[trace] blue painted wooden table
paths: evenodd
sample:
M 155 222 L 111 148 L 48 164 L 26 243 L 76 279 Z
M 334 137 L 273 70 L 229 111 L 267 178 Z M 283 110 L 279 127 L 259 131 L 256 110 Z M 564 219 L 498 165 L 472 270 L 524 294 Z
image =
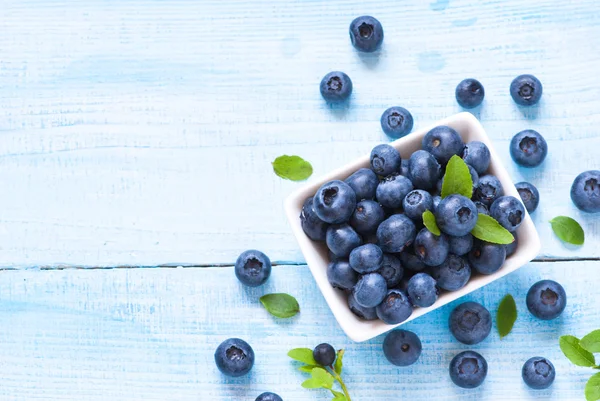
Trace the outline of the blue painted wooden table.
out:
M 595 1 L 440 0 L 434 1 L 315 0 L 39 1 L 0 0 L 0 269 L 0 399 L 155 400 L 253 400 L 260 391 L 273 390 L 288 400 L 326 400 L 325 394 L 299 388 L 302 377 L 285 355 L 289 348 L 327 342 L 347 348 L 346 375 L 353 400 L 581 399 L 589 372 L 569 365 L 558 349 L 557 336 L 568 333 L 582 335 L 600 326 L 600 314 L 595 297 L 600 280 L 600 218 L 576 211 L 567 193 L 574 177 L 585 169 L 598 168 L 600 81 L 594 78 L 600 65 L 596 42 L 600 34 L 600 5 Z M 402 369 L 388 365 L 380 350 L 382 338 L 354 345 L 341 332 L 315 286 L 284 217 L 281 201 L 299 185 L 274 176 L 269 162 L 281 154 L 298 154 L 313 163 L 316 177 L 353 159 L 386 139 L 377 122 L 382 111 L 393 104 L 408 107 L 418 128 L 460 111 L 453 94 L 457 82 L 471 75 L 485 84 L 487 100 L 476 112 L 516 181 L 527 179 L 539 187 L 543 203 L 533 216 L 544 245 L 539 260 L 469 296 L 493 310 L 508 291 L 516 297 L 520 315 L 513 334 L 501 341 L 496 334 L 474 348 L 487 357 L 491 370 L 484 387 L 468 392 L 451 385 L 446 370 L 451 356 L 466 348 L 452 339 L 445 325 L 452 304 L 406 326 L 421 336 L 425 350 L 417 365 Z M 251 377 L 227 381 L 213 368 L 212 353 L 217 344 L 230 335 L 246 338 L 257 350 L 257 363 Z M 570 296 L 564 316 L 553 322 L 534 321 L 526 310 L 523 297 L 528 287 L 540 277 L 561 281 Z M 264 250 L 277 265 L 267 287 L 248 291 L 237 284 L 230 267 L 239 253 L 249 247 Z M 541 168 L 518 170 L 508 156 L 508 142 L 515 132 L 528 128 L 539 130 L 549 142 L 550 156 Z M 380 18 L 386 33 L 383 49 L 376 55 L 359 55 L 352 49 L 346 32 L 350 20 L 364 13 Z M 344 69 L 354 80 L 355 89 L 349 109 L 331 110 L 320 99 L 316 85 L 327 71 Z M 558 379 L 550 391 L 527 391 L 519 376 L 523 361 L 537 353 L 549 357 L 557 366 Z M 535 73 L 545 85 L 541 105 L 523 111 L 508 96 L 509 81 L 520 73 Z M 296 294 L 303 310 L 297 318 L 281 322 L 269 317 L 256 302 L 260 295 L 274 290 Z M 547 221 L 559 214 L 579 219 L 586 232 L 586 245 L 576 248 L 564 246 L 553 235 Z

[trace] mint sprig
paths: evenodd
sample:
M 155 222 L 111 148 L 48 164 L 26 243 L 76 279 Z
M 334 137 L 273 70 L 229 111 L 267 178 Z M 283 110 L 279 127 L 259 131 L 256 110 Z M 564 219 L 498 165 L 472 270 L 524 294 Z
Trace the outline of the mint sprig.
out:
M 504 338 L 506 336 L 511 332 L 518 315 L 515 301 L 511 294 L 507 294 L 501 301 L 498 309 L 496 317 L 497 323 L 497 327 L 500 338 Z
M 309 162 L 298 156 L 292 156 L 284 155 L 276 158 L 272 163 L 273 170 L 279 177 L 293 181 L 301 181 L 305 180 L 311 176 L 313 172 L 312 166 Z
M 511 244 L 514 240 L 514 236 L 493 218 L 485 214 L 479 213 L 477 222 L 471 233 L 475 237 L 481 240 L 497 244 Z
M 343 357 L 345 352 L 342 348 L 337 352 L 336 359 L 332 366 L 320 366 L 314 359 L 312 350 L 308 348 L 297 348 L 289 351 L 288 356 L 294 360 L 301 362 L 305 364 L 298 368 L 301 372 L 310 373 L 311 377 L 302 383 L 302 388 L 313 389 L 317 389 L 322 388 L 328 390 L 332 393 L 333 397 L 332 401 L 351 401 L 347 388 L 341 376 L 343 368 Z M 339 383 L 341 392 L 333 389 L 333 386 L 336 381 Z
M 298 302 L 293 296 L 283 293 L 274 293 L 265 295 L 260 298 L 260 301 L 267 311 L 272 315 L 279 318 L 289 318 L 294 316 L 301 311 Z
M 575 220 L 569 217 L 565 216 L 558 216 L 553 219 L 550 222 L 554 233 L 564 242 L 575 245 L 583 245 L 584 243 L 585 237 L 583 229 L 579 223 Z
M 441 236 L 441 231 L 437 225 L 435 217 L 433 213 L 429 210 L 425 210 L 422 215 L 423 222 L 426 228 L 433 234 L 437 236 Z
M 593 353 L 600 353 L 599 343 L 600 341 L 600 330 L 595 330 L 582 338 L 581 340 L 574 336 L 570 335 L 560 336 L 559 343 L 562 353 L 575 365 L 595 369 L 600 369 L 600 365 L 597 364 Z M 587 401 L 596 401 L 600 400 L 600 373 L 596 373 L 587 382 L 584 392 Z
M 470 199 L 472 197 L 473 187 L 473 181 L 468 167 L 464 160 L 455 154 L 449 161 L 446 167 L 446 171 L 443 180 L 441 196 L 443 198 L 453 194 L 458 194 L 466 197 Z

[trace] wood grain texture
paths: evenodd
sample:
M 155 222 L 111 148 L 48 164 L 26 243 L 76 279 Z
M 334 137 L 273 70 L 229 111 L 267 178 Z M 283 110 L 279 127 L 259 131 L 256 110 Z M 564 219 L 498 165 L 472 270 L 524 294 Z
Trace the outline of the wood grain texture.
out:
M 3 195 L 0 199 L 0 265 L 6 268 L 67 265 L 92 266 L 231 263 L 244 248 L 261 248 L 278 262 L 303 262 L 283 216 L 282 200 L 297 184 L 280 180 L 271 170 L 270 161 L 282 154 L 299 154 L 313 163 L 316 177 L 369 151 L 372 145 L 386 140 L 377 122 L 383 109 L 399 103 L 412 111 L 418 128 L 459 111 L 453 89 L 461 79 L 473 75 L 486 85 L 486 102 L 475 114 L 480 117 L 516 180 L 527 179 L 539 187 L 543 201 L 535 218 L 544 241 L 543 257 L 599 257 L 600 251 L 592 239 L 578 250 L 564 248 L 552 235 L 547 220 L 561 213 L 580 219 L 590 239 L 598 238 L 600 219 L 576 212 L 567 193 L 573 178 L 583 169 L 598 168 L 600 81 L 594 78 L 600 63 L 595 41 L 600 35 L 600 9 L 596 0 L 542 0 L 432 1 L 330 0 L 326 2 L 298 0 L 104 1 L 2 0 L 0 16 L 0 173 Z M 549 141 L 550 155 L 543 168 L 518 170 L 508 157 L 508 141 L 515 132 L 527 128 L 538 129 Z M 377 55 L 362 55 L 353 50 L 346 31 L 351 18 L 366 12 L 380 18 L 385 29 L 384 47 Z M 350 109 L 331 109 L 322 102 L 316 89 L 323 74 L 337 68 L 351 75 L 355 88 Z M 520 110 L 507 94 L 511 78 L 525 72 L 537 74 L 545 86 L 541 106 Z
M 283 266 L 274 268 L 273 275 L 264 288 L 246 289 L 239 284 L 230 268 L 186 269 L 133 269 L 40 271 L 30 270 L 4 271 L 0 273 L 0 351 L 3 367 L 0 371 L 0 400 L 179 400 L 252 401 L 263 391 L 276 391 L 286 400 L 330 400 L 324 392 L 304 390 L 299 386 L 303 378 L 285 354 L 293 347 L 311 347 L 324 341 L 346 350 L 345 376 L 354 401 L 423 400 L 518 400 L 524 399 L 577 400 L 583 399 L 583 387 L 592 370 L 572 367 L 559 351 L 558 337 L 563 334 L 583 335 L 599 326 L 600 312 L 594 297 L 600 276 L 597 263 L 534 263 L 464 298 L 482 302 L 493 314 L 505 293 L 514 294 L 520 314 L 512 334 L 500 341 L 495 326 L 489 338 L 473 347 L 489 361 L 489 375 L 483 386 L 474 390 L 460 390 L 451 383 L 447 371 L 448 363 L 455 354 L 468 348 L 453 339 L 447 328 L 447 318 L 456 302 L 404 326 L 421 337 L 424 349 L 420 360 L 412 367 L 400 368 L 390 365 L 383 356 L 381 346 L 384 336 L 359 344 L 351 343 L 338 327 L 305 266 Z M 536 320 L 526 310 L 524 298 L 529 286 L 541 278 L 556 280 L 563 284 L 568 295 L 568 307 L 558 320 L 547 322 Z M 214 367 L 213 354 L 220 341 L 235 336 L 243 338 L 254 347 L 257 363 L 249 377 L 228 380 Z M 529 391 L 520 379 L 520 369 L 525 360 L 537 354 L 549 358 L 557 368 L 557 378 L 551 390 Z M 257 301 L 260 296 L 270 292 L 287 292 L 297 296 L 302 312 L 289 321 L 271 318 Z

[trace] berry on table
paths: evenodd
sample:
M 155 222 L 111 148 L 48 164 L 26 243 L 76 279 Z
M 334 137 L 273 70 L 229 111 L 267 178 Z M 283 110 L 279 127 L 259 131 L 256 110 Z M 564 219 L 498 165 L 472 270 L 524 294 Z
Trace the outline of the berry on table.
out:
M 439 229 L 448 235 L 457 236 L 463 236 L 469 234 L 476 224 L 478 219 L 478 213 L 475 204 L 469 199 L 461 195 L 450 195 L 443 199 L 437 207 L 435 216 Z
M 413 222 L 406 215 L 400 214 L 396 214 L 391 216 L 380 224 L 377 231 L 378 244 L 384 252 L 393 253 L 399 253 L 412 244 L 415 238 L 416 232 L 416 228 Z
M 447 257 L 449 252 L 449 243 L 446 235 L 442 233 L 440 236 L 435 235 L 425 228 L 423 228 L 417 235 L 414 242 L 414 253 L 428 266 L 437 266 L 443 263 Z
M 464 351 L 455 356 L 450 363 L 449 371 L 451 379 L 456 385 L 462 388 L 471 389 L 480 386 L 484 381 L 487 375 L 488 365 L 482 355 L 474 351 Z
M 449 254 L 447 258 L 440 266 L 430 269 L 430 274 L 436 281 L 438 287 L 447 291 L 456 291 L 464 287 L 468 282 L 471 276 L 471 268 L 466 258 L 452 254 Z
M 556 376 L 554 365 L 548 359 L 541 357 L 533 357 L 526 361 L 522 369 L 522 377 L 527 386 L 533 389 L 545 389 L 551 386 L 555 379 L 555 374 Z
M 532 184 L 528 182 L 518 182 L 515 186 L 526 209 L 530 214 L 534 212 L 537 208 L 539 203 L 540 197 L 539 192 L 536 187 Z
M 458 84 L 455 91 L 455 96 L 457 101 L 461 107 L 468 109 L 474 108 L 480 105 L 483 101 L 485 93 L 483 85 L 477 80 L 472 78 L 467 78 L 469 79 L 465 79 Z
M 371 169 L 377 174 L 381 176 L 387 176 L 394 173 L 399 173 L 401 169 L 401 156 L 397 149 L 387 144 L 380 144 L 372 149 L 370 157 Z
M 263 253 L 256 250 L 248 250 L 240 254 L 236 261 L 234 270 L 237 278 L 243 284 L 250 287 L 256 287 L 265 283 L 271 275 L 271 260 Z
M 353 20 L 350 25 L 349 32 L 352 45 L 358 50 L 364 52 L 374 52 L 380 47 L 384 37 L 384 32 L 381 23 L 375 18 L 371 16 L 360 16 Z
M 510 232 L 514 232 L 521 224 L 525 216 L 525 210 L 523 204 L 519 200 L 512 196 L 503 196 L 496 199 L 490 207 L 490 215 L 501 225 Z
M 543 320 L 551 320 L 556 318 L 561 315 L 565 308 L 567 303 L 567 297 L 564 288 L 557 282 L 550 280 L 543 280 L 534 284 L 527 293 L 526 302 L 528 309 L 533 316 Z
M 388 324 L 398 324 L 406 320 L 412 314 L 413 308 L 410 300 L 402 290 L 396 289 L 390 289 L 380 304 L 376 308 L 376 312 L 379 319 Z
M 351 290 L 357 282 L 359 277 L 358 273 L 354 270 L 346 260 L 337 260 L 329 262 L 327 269 L 327 277 L 330 284 L 335 288 L 347 291 Z
M 529 74 L 525 74 L 516 77 L 511 83 L 510 88 L 510 94 L 516 104 L 523 106 L 529 106 L 534 105 L 539 102 L 543 92 L 543 87 L 540 81 L 534 76 Z
M 375 233 L 379 225 L 385 218 L 385 212 L 382 206 L 374 200 L 363 200 L 358 202 L 354 211 L 354 212 L 350 218 L 350 225 L 360 234 L 366 234 Z
M 493 274 L 501 268 L 506 258 L 506 249 L 505 245 L 495 244 L 483 241 L 475 241 L 473 248 L 468 255 L 468 259 L 471 266 L 478 273 L 486 275 Z
M 381 267 L 383 260 L 383 251 L 377 245 L 371 244 L 367 244 L 360 246 L 351 251 L 349 258 L 350 266 L 356 271 L 361 274 L 369 273 L 377 271 Z
M 401 207 L 404 199 L 409 192 L 413 190 L 413 185 L 409 178 L 398 174 L 391 174 L 382 180 L 377 187 L 376 192 L 377 199 L 382 206 L 393 209 Z
M 315 347 L 313 351 L 313 356 L 315 360 L 319 365 L 324 366 L 329 366 L 333 365 L 334 361 L 335 361 L 336 355 L 335 349 L 331 345 L 326 343 L 322 343 Z
M 330 251 L 334 253 L 338 257 L 343 258 L 349 256 L 352 250 L 362 244 L 362 239 L 350 225 L 346 224 L 340 224 L 338 225 L 333 225 L 328 228 L 326 236 L 326 243 Z
M 371 169 L 366 168 L 362 168 L 357 171 L 348 177 L 345 181 L 354 191 L 356 195 L 356 201 L 358 202 L 365 199 L 371 200 L 375 198 L 377 187 L 379 183 L 379 180 L 377 176 Z
M 318 241 L 325 241 L 327 229 L 330 225 L 319 218 L 314 210 L 313 203 L 313 197 L 308 197 L 304 203 L 300 214 L 301 226 L 306 235 L 313 240 Z
M 255 401 L 283 401 L 283 399 L 278 395 L 274 393 L 269 392 L 265 392 L 258 396 Z
M 488 207 L 492 204 L 495 199 L 499 197 L 504 195 L 503 187 L 501 183 L 498 178 L 492 175 L 485 175 L 480 177 L 473 194 L 473 200 L 480 202 Z
M 436 280 L 433 277 L 426 273 L 417 273 L 408 281 L 407 292 L 410 299 L 415 306 L 424 307 L 428 307 L 434 304 L 437 300 L 439 295 L 439 291 Z
M 252 369 L 255 358 L 254 352 L 251 346 L 246 342 L 238 338 L 230 338 L 221 343 L 217 348 L 214 355 L 216 365 L 220 372 L 231 377 L 239 377 L 247 374 Z
M 465 144 L 462 157 L 466 164 L 473 167 L 479 176 L 485 174 L 489 167 L 491 156 L 490 152 L 487 146 L 483 143 L 479 141 L 473 141 Z
M 363 307 L 362 305 L 358 304 L 353 294 L 351 292 L 348 296 L 347 300 L 350 311 L 356 316 L 361 319 L 369 321 L 378 319 L 375 307 Z
M 409 111 L 402 107 L 394 106 L 396 107 L 391 107 L 384 111 L 380 119 L 381 127 L 385 134 L 395 139 L 403 137 L 410 133 L 413 127 L 413 117 Z
M 448 126 L 439 126 L 430 130 L 424 137 L 422 141 L 422 149 L 432 154 L 441 165 L 446 165 L 450 158 L 454 155 L 462 156 L 464 144 L 459 134 L 452 128 Z
M 464 344 L 471 345 L 478 344 L 488 337 L 491 331 L 492 323 L 491 314 L 485 307 L 478 303 L 474 302 L 464 302 L 456 307 L 451 313 L 449 320 L 449 325 L 452 335 L 460 342 Z
M 415 333 L 405 330 L 397 329 L 388 333 L 385 338 L 383 344 L 383 352 L 388 361 L 394 365 L 399 366 L 408 366 L 414 364 L 420 357 L 422 350 L 422 345 L 420 339 Z
M 322 96 L 327 102 L 334 103 L 339 103 L 348 100 L 352 92 L 353 86 L 351 79 L 347 74 L 339 71 L 334 71 L 325 75 L 321 81 L 320 86 L 320 92 Z
M 590 170 L 582 173 L 577 176 L 574 181 L 571 188 L 570 195 L 573 202 L 577 208 L 585 212 L 592 213 L 600 212 L 600 170 Z
M 546 158 L 548 151 L 547 143 L 541 134 L 534 130 L 524 130 L 514 135 L 511 141 L 509 149 L 512 159 L 520 166 L 529 168 L 539 166 Z
M 415 188 L 429 190 L 435 188 L 441 173 L 441 167 L 440 165 L 432 154 L 424 150 L 418 150 L 410 156 L 409 163 L 409 177 Z
M 375 307 L 383 301 L 387 293 L 387 285 L 385 280 L 379 273 L 369 273 L 362 276 L 354 287 L 353 290 L 353 294 L 357 303 L 366 308 L 370 308 Z

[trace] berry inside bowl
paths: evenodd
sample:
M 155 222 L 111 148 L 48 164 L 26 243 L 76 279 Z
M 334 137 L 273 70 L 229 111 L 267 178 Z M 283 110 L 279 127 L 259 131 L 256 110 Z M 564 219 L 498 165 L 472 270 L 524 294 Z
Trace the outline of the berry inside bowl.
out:
M 541 246 L 539 236 L 529 215 L 525 212 L 523 220 L 515 233 L 518 238 L 518 246 L 512 255 L 507 257 L 500 269 L 491 274 L 474 274 L 464 287 L 452 292 L 443 291 L 433 305 L 426 307 L 415 307 L 409 318 L 398 324 L 387 324 L 380 320 L 364 320 L 357 317 L 348 307 L 348 295 L 331 285 L 327 276 L 327 267 L 330 261 L 329 250 L 324 242 L 313 241 L 304 231 L 299 217 L 306 199 L 313 196 L 323 184 L 333 180 L 344 180 L 361 168 L 370 168 L 370 159 L 368 155 L 346 165 L 295 191 L 285 200 L 285 211 L 305 259 L 317 284 L 340 326 L 352 340 L 359 342 L 368 340 L 451 302 L 488 284 L 516 270 L 531 261 L 539 253 Z M 390 144 L 399 151 L 403 160 L 408 158 L 415 152 L 422 149 L 422 139 L 434 127 L 445 125 L 455 129 L 465 143 L 476 141 L 484 143 L 490 151 L 490 161 L 488 172 L 498 178 L 504 189 L 504 195 L 519 199 L 519 194 L 512 180 L 502 164 L 480 122 L 471 114 L 466 112 L 457 114 L 395 141 Z

